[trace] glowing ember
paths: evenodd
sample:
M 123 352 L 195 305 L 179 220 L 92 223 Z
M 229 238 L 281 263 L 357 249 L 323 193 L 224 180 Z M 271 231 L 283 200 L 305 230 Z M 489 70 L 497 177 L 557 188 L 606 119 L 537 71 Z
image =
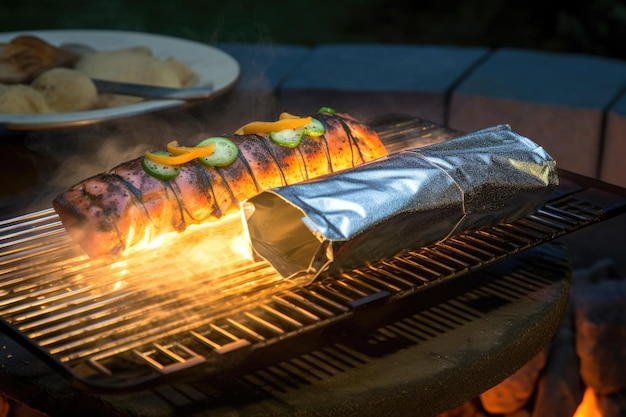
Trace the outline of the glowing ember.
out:
M 588 387 L 585 392 L 583 399 L 581 403 L 572 417 L 602 417 L 602 415 L 598 408 L 597 400 L 595 392 L 590 388 Z
M 244 262 L 253 260 L 252 250 L 243 232 L 243 226 L 239 212 L 224 217 L 218 221 L 189 226 L 183 233 L 168 233 L 153 237 L 148 231 L 142 241 L 125 252 L 123 258 L 135 256 L 144 256 L 150 252 L 155 256 L 164 256 L 176 263 L 178 268 L 193 266 L 197 274 L 215 270 L 234 263 Z
M 278 290 L 286 285 L 291 287 L 298 285 L 298 281 L 285 282 L 270 265 L 255 258 L 250 244 L 245 233 L 241 213 L 237 212 L 226 216 L 218 221 L 188 227 L 184 232 L 163 234 L 134 246 L 107 266 L 108 273 L 89 276 L 85 281 L 90 286 L 106 285 L 107 291 L 114 291 L 124 298 L 127 294 L 144 299 L 153 306 L 159 305 L 159 314 L 166 318 L 183 306 L 187 312 L 185 320 L 196 324 L 201 318 L 194 313 L 209 303 L 214 311 L 232 309 Z M 156 313 L 152 311 L 153 318 Z

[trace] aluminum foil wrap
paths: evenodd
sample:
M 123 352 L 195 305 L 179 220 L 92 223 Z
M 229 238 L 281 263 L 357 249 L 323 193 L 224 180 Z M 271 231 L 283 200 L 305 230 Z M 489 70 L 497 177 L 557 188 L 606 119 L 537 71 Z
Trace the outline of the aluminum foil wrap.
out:
M 306 182 L 264 191 L 242 203 L 244 223 L 252 247 L 285 278 L 308 277 L 305 282 L 311 282 L 321 275 L 334 274 L 346 269 L 352 269 L 437 242 L 459 233 L 499 223 L 512 222 L 543 206 L 558 181 L 555 161 L 539 145 L 512 131 L 508 125 L 496 126 L 433 145 L 392 154 L 361 166 Z

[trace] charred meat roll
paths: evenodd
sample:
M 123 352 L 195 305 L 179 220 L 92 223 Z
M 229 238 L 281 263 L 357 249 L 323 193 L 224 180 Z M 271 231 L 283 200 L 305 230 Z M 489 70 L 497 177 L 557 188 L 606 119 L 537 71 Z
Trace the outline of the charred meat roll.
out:
M 52 205 L 71 237 L 92 257 L 117 255 L 141 240 L 168 232 L 185 230 L 187 226 L 215 220 L 240 209 L 239 203 L 263 190 L 299 182 L 353 167 L 385 155 L 386 151 L 377 134 L 365 124 L 345 114 L 320 113 L 312 117 L 324 126 L 321 136 L 303 134 L 297 145 L 284 146 L 273 140 L 270 133 L 248 134 L 234 134 L 227 137 L 238 149 L 237 157 L 226 166 L 207 166 L 197 158 L 176 166 L 177 175 L 170 179 L 159 179 L 145 171 L 144 156 L 120 164 L 108 171 L 83 180 L 55 198 Z

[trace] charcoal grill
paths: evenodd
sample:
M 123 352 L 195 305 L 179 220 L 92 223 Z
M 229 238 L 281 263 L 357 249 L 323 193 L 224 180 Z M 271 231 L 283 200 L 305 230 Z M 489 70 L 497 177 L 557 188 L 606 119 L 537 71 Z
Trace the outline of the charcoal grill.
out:
M 415 395 L 423 395 L 417 415 L 432 415 L 483 391 L 517 369 L 549 341 L 565 308 L 570 269 L 564 251 L 548 242 L 626 211 L 626 194 L 623 190 L 567 172 L 560 172 L 561 184 L 544 208 L 515 223 L 494 226 L 456 236 L 430 247 L 302 287 L 295 282 L 281 280 L 264 261 L 231 266 L 231 273 L 221 276 L 160 276 L 159 262 L 166 254 L 151 252 L 120 262 L 87 259 L 65 233 L 54 211 L 47 209 L 0 221 L 1 316 L 6 346 L 20 352 L 20 365 L 3 356 L 2 389 L 32 404 L 59 415 L 97 407 L 102 413 L 176 415 L 183 410 L 202 410 L 212 415 L 229 414 L 234 403 L 244 415 L 289 415 L 294 409 L 366 416 L 368 403 L 398 402 L 389 411 L 415 403 Z M 378 130 L 386 143 L 421 143 L 446 139 L 455 133 L 420 120 L 395 118 L 377 121 Z M 480 341 L 479 332 L 485 332 L 485 343 L 475 347 L 481 354 L 465 361 L 453 352 L 459 340 Z M 362 384 L 382 384 L 375 395 L 363 402 Z M 521 315 L 520 319 L 493 320 L 499 315 Z M 390 359 L 394 363 L 395 375 L 384 374 Z M 43 377 L 43 382 L 29 383 L 33 371 Z M 437 342 L 437 353 L 421 352 Z M 202 304 L 187 302 L 198 297 L 208 301 Z M 50 394 L 49 380 L 57 378 L 55 387 Z M 351 401 L 360 396 L 360 407 Z M 415 360 L 421 369 L 415 376 Z

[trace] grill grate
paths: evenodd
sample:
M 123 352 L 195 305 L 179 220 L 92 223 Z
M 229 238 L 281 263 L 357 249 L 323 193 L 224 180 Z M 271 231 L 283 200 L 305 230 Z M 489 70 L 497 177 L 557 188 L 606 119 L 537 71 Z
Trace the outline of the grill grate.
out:
M 217 372 L 235 365 L 251 353 L 346 320 L 378 305 L 386 305 L 491 264 L 525 250 L 626 211 L 625 192 L 620 189 L 604 189 L 605 185 L 563 171 L 560 186 L 551 201 L 540 210 L 515 223 L 498 225 L 453 237 L 434 245 L 302 287 L 295 281 L 283 280 L 264 262 L 233 263 L 226 274 L 199 274 L 183 269 L 173 274 L 166 253 L 147 251 L 117 262 L 87 258 L 68 236 L 51 208 L 0 222 L 0 316 L 2 324 L 27 346 L 74 379 L 91 387 L 124 388 L 198 368 L 205 372 Z M 411 338 L 441 332 L 475 314 L 468 306 L 443 304 L 429 316 L 422 317 Z M 432 135 L 434 127 L 421 121 L 392 122 L 382 126 L 381 137 L 398 144 L 421 139 L 432 144 L 445 136 Z M 500 297 L 515 296 L 515 286 L 497 289 Z M 523 276 L 514 284 L 525 285 Z
M 230 275 L 216 281 L 212 278 L 184 276 L 169 278 L 165 293 L 153 258 L 135 257 L 122 268 L 111 261 L 86 259 L 65 233 L 55 213 L 50 209 L 0 222 L 0 274 L 0 315 L 7 326 L 72 375 L 91 385 L 110 386 L 128 386 L 202 365 L 204 369 L 217 371 L 253 349 L 260 349 L 294 336 L 341 321 L 378 302 L 388 303 L 454 278 L 601 220 L 606 214 L 602 207 L 585 198 L 585 190 L 558 192 L 556 198 L 534 214 L 512 224 L 503 224 L 456 236 L 438 244 L 303 287 L 280 279 L 265 262 L 257 262 L 239 267 Z M 453 323 L 463 319 L 441 308 L 422 331 L 445 331 L 446 322 Z M 245 294 L 249 300 L 239 306 L 234 302 L 242 296 L 239 290 L 231 300 L 228 288 L 252 286 Z M 191 299 L 212 298 L 219 303 L 187 303 Z

